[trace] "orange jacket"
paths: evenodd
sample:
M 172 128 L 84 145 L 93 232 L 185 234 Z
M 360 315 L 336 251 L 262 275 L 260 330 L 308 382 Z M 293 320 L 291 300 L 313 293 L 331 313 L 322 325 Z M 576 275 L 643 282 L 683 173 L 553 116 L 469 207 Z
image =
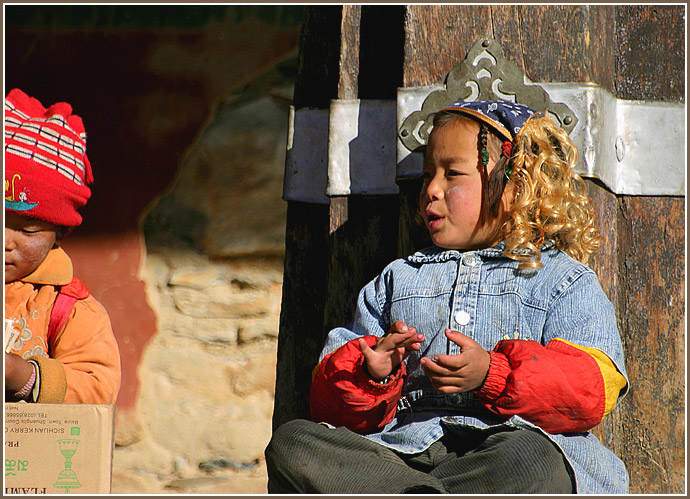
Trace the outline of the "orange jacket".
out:
M 35 360 L 39 367 L 37 403 L 69 403 L 110 404 L 115 403 L 120 386 L 121 377 L 119 349 L 113 333 L 107 311 L 95 298 L 89 296 L 76 302 L 65 325 L 51 346 L 47 344 L 48 327 L 52 308 L 60 287 L 72 282 L 73 270 L 71 260 L 61 248 L 53 248 L 37 270 L 22 279 L 5 284 L 5 318 L 13 321 L 12 327 L 22 334 L 11 346 L 10 351 L 28 360 Z

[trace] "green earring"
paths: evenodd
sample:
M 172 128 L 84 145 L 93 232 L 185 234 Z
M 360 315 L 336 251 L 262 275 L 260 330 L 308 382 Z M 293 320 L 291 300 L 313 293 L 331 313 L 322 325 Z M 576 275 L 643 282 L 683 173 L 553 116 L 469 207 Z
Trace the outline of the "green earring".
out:
M 483 148 L 481 152 L 481 157 L 482 165 L 485 166 L 488 164 L 489 158 L 489 154 L 487 149 L 485 148 Z

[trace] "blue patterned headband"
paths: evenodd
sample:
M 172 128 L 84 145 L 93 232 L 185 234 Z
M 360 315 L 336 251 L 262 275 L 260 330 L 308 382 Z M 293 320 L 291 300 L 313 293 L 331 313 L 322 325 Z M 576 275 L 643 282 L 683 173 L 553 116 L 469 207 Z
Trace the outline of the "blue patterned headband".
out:
M 508 140 L 512 142 L 516 134 L 525 123 L 529 117 L 537 112 L 524 105 L 505 101 L 457 101 L 441 110 L 444 111 L 457 111 L 468 115 L 478 119 L 484 122 L 495 130 Z

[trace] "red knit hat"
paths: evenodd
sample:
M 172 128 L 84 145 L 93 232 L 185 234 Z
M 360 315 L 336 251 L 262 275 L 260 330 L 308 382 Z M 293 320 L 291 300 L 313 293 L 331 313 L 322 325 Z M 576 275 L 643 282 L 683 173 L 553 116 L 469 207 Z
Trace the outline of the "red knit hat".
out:
M 93 182 L 91 167 L 86 154 L 86 134 L 81 118 L 73 113 L 69 103 L 59 102 L 46 109 L 37 99 L 30 97 L 19 89 L 13 89 L 5 98 L 5 209 L 10 212 L 42 220 L 60 226 L 78 226 L 83 219 L 77 210 L 85 205 L 91 194 L 87 184 Z

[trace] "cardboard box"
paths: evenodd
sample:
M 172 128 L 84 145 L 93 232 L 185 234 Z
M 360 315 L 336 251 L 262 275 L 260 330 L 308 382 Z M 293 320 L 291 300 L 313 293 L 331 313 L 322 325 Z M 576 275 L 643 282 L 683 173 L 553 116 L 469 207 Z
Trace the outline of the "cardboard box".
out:
M 93 405 L 5 403 L 5 474 L 4 495 L 15 494 L 61 494 L 66 493 L 81 494 L 110 493 L 111 487 L 113 446 L 116 409 L 114 405 Z

